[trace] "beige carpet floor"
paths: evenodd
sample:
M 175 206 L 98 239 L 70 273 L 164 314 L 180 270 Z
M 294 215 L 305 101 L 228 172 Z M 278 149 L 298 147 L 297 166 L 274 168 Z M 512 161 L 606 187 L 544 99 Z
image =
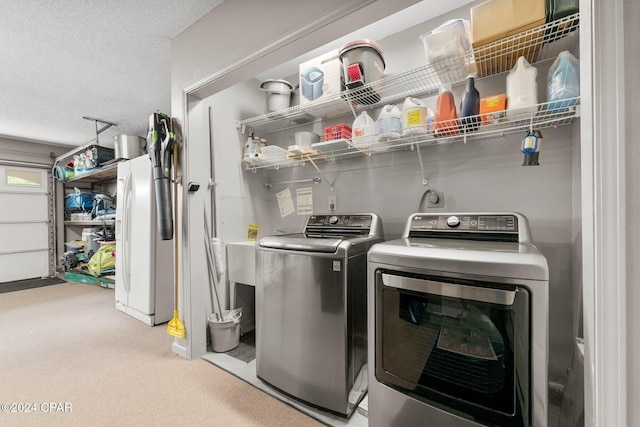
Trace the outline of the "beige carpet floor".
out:
M 203 360 L 186 361 L 170 351 L 173 338 L 166 333 L 166 325 L 151 328 L 125 314 L 115 310 L 113 290 L 79 283 L 69 283 L 0 294 L 0 426 L 217 426 L 315 426 L 321 424 Z

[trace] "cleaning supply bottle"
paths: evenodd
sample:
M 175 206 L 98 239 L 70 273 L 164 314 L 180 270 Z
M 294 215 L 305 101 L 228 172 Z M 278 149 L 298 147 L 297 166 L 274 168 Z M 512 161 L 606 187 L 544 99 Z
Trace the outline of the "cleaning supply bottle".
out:
M 385 105 L 380 112 L 376 124 L 377 128 L 378 140 L 383 141 L 396 138 L 400 138 L 402 126 L 401 113 L 397 106 L 393 105 Z
M 474 75 L 469 75 L 466 80 L 465 90 L 462 95 L 460 106 L 461 124 L 461 130 L 465 132 L 477 131 L 480 124 L 480 119 L 479 115 L 480 107 L 480 96 L 478 90 L 475 88 Z
M 425 103 L 418 99 L 411 97 L 407 97 L 403 103 L 402 112 L 402 136 L 417 135 L 422 135 L 427 134 L 428 128 L 429 110 Z
M 376 125 L 374 121 L 368 114 L 366 111 L 362 111 L 356 118 L 353 123 L 352 128 L 352 139 L 355 139 L 373 135 L 377 134 L 376 133 Z
M 243 160 L 250 161 L 260 156 L 261 143 L 261 139 L 257 137 L 253 136 L 249 136 L 247 140 L 244 145 Z M 264 140 L 264 145 L 266 145 L 266 140 Z
M 546 91 L 548 106 L 548 110 L 556 112 L 562 112 L 567 111 L 569 106 L 574 105 L 579 101 L 575 98 L 580 97 L 579 65 L 579 61 L 567 51 L 562 51 L 553 63 L 549 70 L 547 77 L 547 86 Z
M 507 118 L 512 119 L 526 114 L 530 115 L 536 113 L 538 109 L 537 83 L 536 80 L 538 72 L 534 66 L 531 66 L 525 58 L 522 56 L 517 59 L 516 64 L 509 73 L 506 79 L 507 113 Z
M 440 92 L 437 99 L 433 127 L 433 132 L 435 136 L 449 136 L 458 134 L 457 113 L 453 94 L 450 86 L 446 85 L 440 86 Z

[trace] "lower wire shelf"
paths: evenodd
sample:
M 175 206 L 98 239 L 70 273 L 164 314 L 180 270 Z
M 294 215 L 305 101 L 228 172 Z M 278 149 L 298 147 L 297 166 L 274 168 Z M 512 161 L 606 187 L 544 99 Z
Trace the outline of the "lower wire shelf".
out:
M 500 137 L 508 134 L 529 132 L 569 125 L 579 116 L 579 97 L 539 104 L 529 112 L 507 111 L 497 112 L 501 118 L 497 120 L 490 120 L 480 115 L 466 117 L 432 123 L 421 128 L 415 127 L 400 130 L 395 138 L 380 138 L 376 135 L 366 136 L 357 138 L 326 141 L 314 144 L 307 151 L 293 155 L 280 147 L 267 147 L 270 154 L 254 159 L 243 160 L 244 168 L 255 172 L 258 169 L 303 166 L 308 163 L 369 155 L 449 143 L 462 142 Z

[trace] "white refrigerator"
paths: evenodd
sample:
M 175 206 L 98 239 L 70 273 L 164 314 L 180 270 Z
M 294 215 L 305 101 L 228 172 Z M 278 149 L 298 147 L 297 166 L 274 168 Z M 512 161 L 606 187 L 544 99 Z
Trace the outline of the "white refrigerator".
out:
M 151 326 L 167 322 L 173 317 L 173 240 L 161 240 L 157 227 L 155 196 L 151 163 L 147 154 L 118 164 L 117 179 L 116 240 L 116 269 L 115 300 L 117 309 Z

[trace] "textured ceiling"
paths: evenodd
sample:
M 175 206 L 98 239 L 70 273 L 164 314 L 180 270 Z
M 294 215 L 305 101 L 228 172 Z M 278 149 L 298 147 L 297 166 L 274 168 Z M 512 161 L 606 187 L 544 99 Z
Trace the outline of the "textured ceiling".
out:
M 96 123 L 82 118 L 91 117 L 118 124 L 99 134 L 101 145 L 112 146 L 114 134 L 146 135 L 149 115 L 158 110 L 170 114 L 170 45 L 173 38 L 210 11 L 224 0 L 1 0 L 0 8 L 0 137 L 37 142 L 59 144 L 73 147 L 83 145 L 96 139 Z M 424 0 L 409 8 L 333 43 L 330 47 L 335 48 L 348 39 L 364 37 L 378 39 L 476 0 Z M 287 76 L 296 72 L 301 57 L 255 77 L 260 79 Z M 330 46 L 323 46 L 306 55 L 306 59 L 326 51 Z
M 2 0 L 0 14 L 0 137 L 73 146 L 83 145 L 95 138 L 96 128 L 94 121 L 84 120 L 83 115 L 119 124 L 99 134 L 101 144 L 110 145 L 113 135 L 126 133 L 145 136 L 149 114 L 157 110 L 170 113 L 170 40 L 214 8 L 222 0 L 74 0 Z

